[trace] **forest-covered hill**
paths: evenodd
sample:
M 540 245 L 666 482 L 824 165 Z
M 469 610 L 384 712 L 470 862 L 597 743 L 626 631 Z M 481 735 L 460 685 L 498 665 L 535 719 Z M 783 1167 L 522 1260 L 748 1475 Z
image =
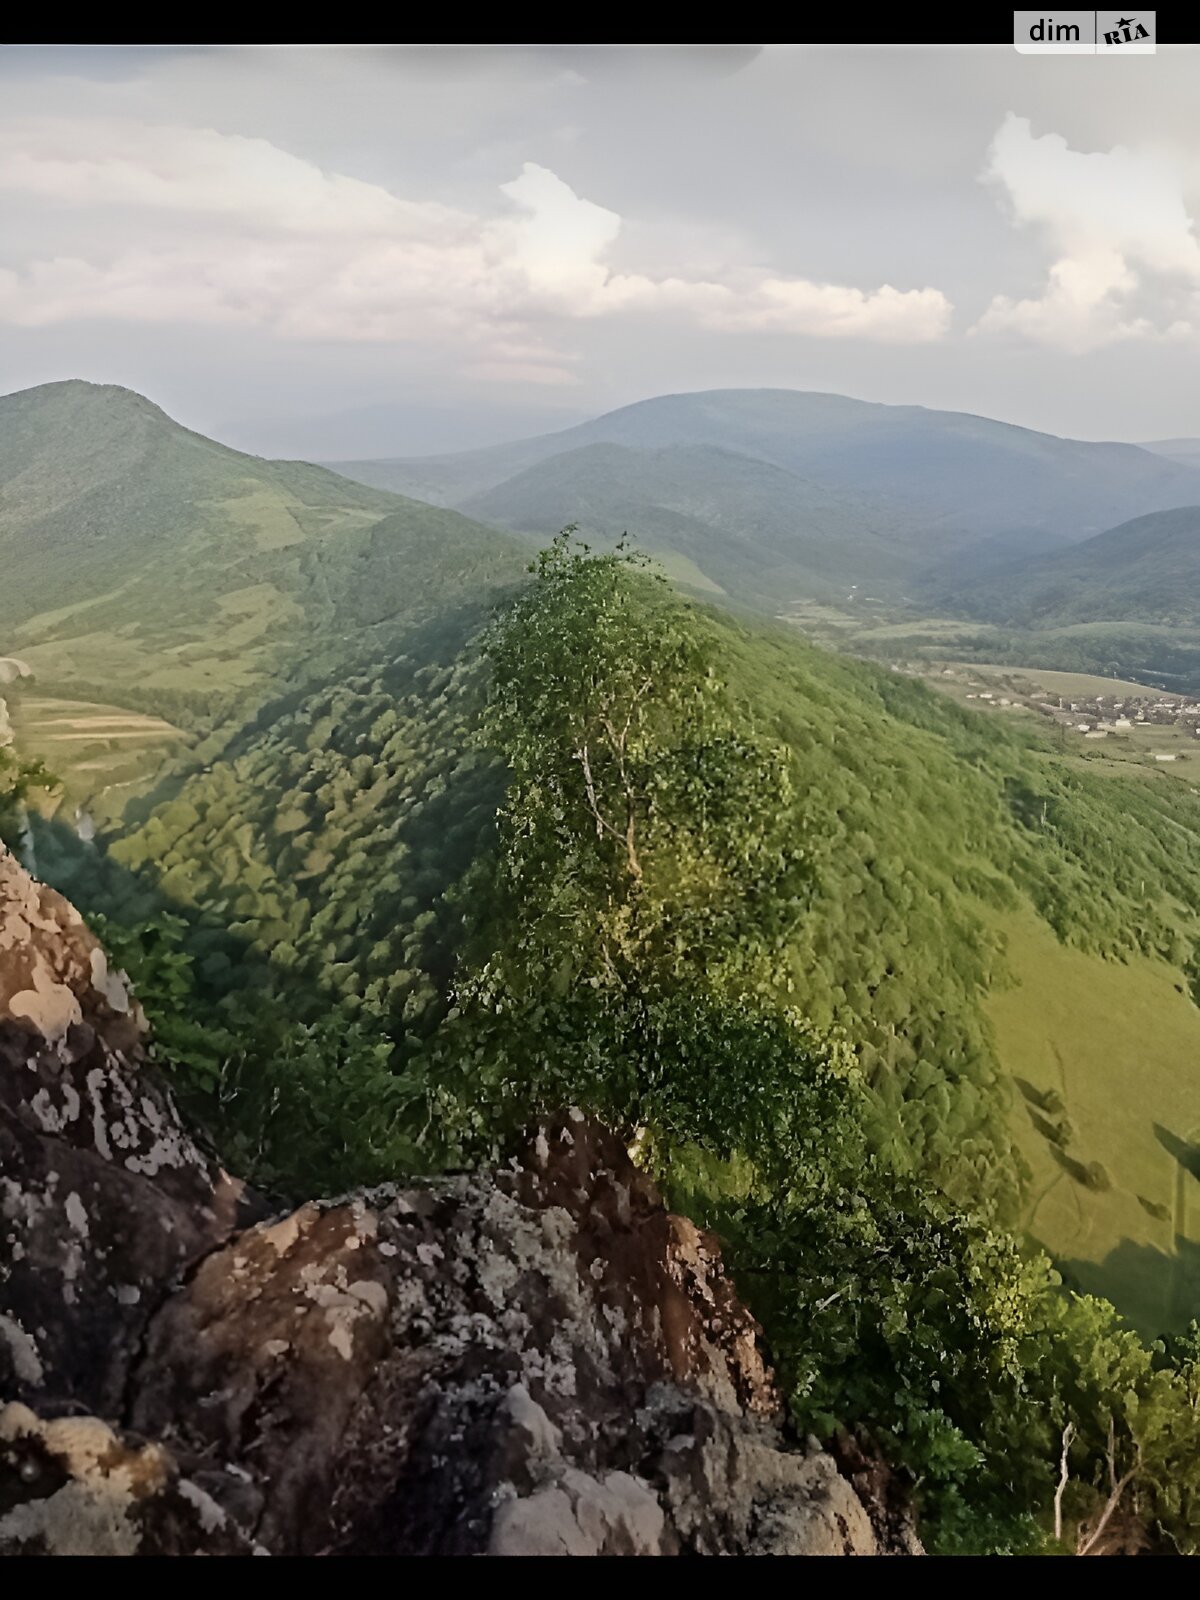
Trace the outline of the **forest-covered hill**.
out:
M 1175 1165 L 1155 1135 L 1156 1123 L 1187 1138 L 1188 1050 L 1200 1045 L 1200 1015 L 1183 993 L 1194 978 L 1200 884 L 1195 801 L 1185 784 L 1082 773 L 1041 733 L 1009 729 L 946 702 L 907 678 L 807 646 L 787 630 L 746 623 L 674 602 L 708 641 L 744 724 L 786 744 L 793 790 L 789 825 L 814 862 L 812 901 L 787 941 L 787 980 L 796 1004 L 816 1025 L 846 1030 L 866 1074 L 875 1139 L 892 1160 L 965 1200 L 993 1199 L 1015 1220 L 1028 1204 L 1022 1186 L 1029 1125 L 1045 1127 L 1077 1205 L 1092 1221 L 1083 1255 L 1073 1230 L 1043 1241 L 1077 1260 L 1080 1280 L 1113 1296 L 1149 1328 L 1177 1323 L 1196 1284 L 1173 1232 Z M 101 859 L 52 828 L 38 842 L 39 860 L 86 907 L 134 924 L 165 906 L 190 920 L 187 946 L 206 994 L 271 991 L 312 1020 L 332 1001 L 402 1050 L 420 1055 L 443 1022 L 478 896 L 470 872 L 492 845 L 504 770 L 479 733 L 487 679 L 475 637 L 484 606 L 411 633 L 399 655 L 267 708 L 245 726 L 230 724 L 202 745 L 159 803 L 137 802 Z M 1042 940 L 1077 951 L 1082 965 L 1064 986 L 1070 1102 L 1046 1119 L 1032 1099 L 1029 1037 L 996 1002 L 1028 971 L 1027 952 Z M 1102 1008 L 1117 963 L 1149 1007 L 1162 990 L 1181 1007 L 1176 1051 L 1185 1080 L 1153 1090 L 1098 1061 L 1091 1015 Z M 1104 1105 L 1128 1132 L 1124 1154 L 1114 1161 L 1107 1141 L 1083 1135 Z M 1102 1193 L 1085 1176 L 1102 1143 L 1108 1171 Z M 278 1122 L 278 1159 L 286 1163 L 294 1131 Z
M 520 570 L 514 542 L 455 514 L 364 487 L 316 466 L 248 457 L 179 426 L 143 396 L 112 386 L 67 381 L 0 397 L 0 654 L 19 656 L 47 684 L 167 711 L 202 707 L 290 675 L 301 660 L 334 662 L 345 641 L 429 613 L 498 572 Z
M 965 586 L 957 596 L 960 608 L 987 620 L 1031 628 L 1063 627 L 1091 623 L 1195 628 L 1200 622 L 1200 505 L 1190 505 L 1134 518 L 1079 544 L 998 572 L 994 577 Z

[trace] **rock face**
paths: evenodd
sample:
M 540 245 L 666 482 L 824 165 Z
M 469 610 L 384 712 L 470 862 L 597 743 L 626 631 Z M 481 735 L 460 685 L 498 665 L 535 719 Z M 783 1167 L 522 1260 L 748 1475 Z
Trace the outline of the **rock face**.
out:
M 274 1219 L 190 1140 L 142 1050 L 141 1014 L 74 911 L 0 855 L 0 1403 L 0 1553 L 599 1554 L 758 1553 L 827 1554 L 920 1553 L 906 1509 L 883 1465 L 847 1440 L 837 1454 L 788 1447 L 755 1324 L 725 1275 L 716 1241 L 664 1209 L 652 1185 L 607 1131 L 571 1113 L 538 1129 L 525 1157 L 497 1171 L 319 1202 Z
M 249 1218 L 244 1189 L 204 1156 L 186 1132 L 166 1092 L 141 1061 L 145 1022 L 121 975 L 110 972 L 105 953 L 64 898 L 32 881 L 0 845 L 0 1395 L 34 1402 L 45 1395 L 115 1415 L 147 1324 L 169 1284 Z

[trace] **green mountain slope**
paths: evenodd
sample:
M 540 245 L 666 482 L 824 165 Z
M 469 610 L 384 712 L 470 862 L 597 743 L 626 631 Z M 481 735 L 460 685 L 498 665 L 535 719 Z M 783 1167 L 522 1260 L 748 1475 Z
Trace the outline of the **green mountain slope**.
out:
M 1078 545 L 962 588 L 955 597 L 958 606 L 986 619 L 1027 627 L 1057 627 L 1096 622 L 1140 623 L 1170 627 L 1200 625 L 1200 504 L 1134 518 Z
M 1187 1142 L 1185 1106 L 1200 1093 L 1200 1016 L 1187 991 L 1200 932 L 1200 811 L 1186 784 L 1083 773 L 1033 733 L 1006 728 L 933 695 L 911 680 L 803 645 L 791 633 L 747 626 L 701 612 L 746 725 L 787 743 L 796 789 L 794 828 L 816 861 L 817 892 L 787 955 L 791 1000 L 816 1024 L 845 1030 L 870 1083 L 874 1139 L 891 1160 L 972 1203 L 996 1197 L 1078 1273 L 1152 1328 L 1175 1324 L 1196 1296 L 1193 1207 L 1177 1239 L 1173 1193 L 1177 1164 L 1157 1139 L 1156 1126 Z M 44 831 L 38 857 L 86 905 L 134 922 L 164 904 L 184 911 L 202 976 L 217 995 L 231 986 L 291 995 L 300 1011 L 332 995 L 355 1016 L 380 1018 L 405 1058 L 418 1057 L 444 1018 L 464 932 L 463 874 L 490 844 L 504 776 L 476 736 L 485 678 L 468 636 L 479 614 L 411 636 L 404 656 L 284 703 L 194 752 L 203 765 L 137 824 L 108 839 L 108 866 Z M 1164 1037 L 1162 1071 L 1140 1076 L 1094 1020 L 1118 977 L 1126 1014 L 1152 1016 L 1167 992 L 1180 1013 Z M 1030 1011 L 1021 989 L 1055 970 L 1046 952 L 1062 953 L 1053 1025 L 1043 999 Z M 1063 1105 L 1051 1106 L 1047 1067 L 1059 1058 L 1067 1079 Z M 1039 1202 L 1048 1172 L 1063 1181 L 1053 1206 Z M 1040 1180 L 1021 1191 L 1027 1168 Z
M 351 482 L 317 466 L 247 457 L 181 427 L 141 396 L 113 387 L 68 381 L 0 398 L 0 653 L 20 656 L 41 680 L 101 699 L 117 691 L 195 705 L 217 695 L 249 690 L 362 629 L 404 623 L 473 589 L 494 569 L 519 568 L 516 545 L 458 516 Z
M 188 775 L 96 853 L 43 824 L 34 839 L 44 866 L 85 905 L 120 918 L 102 930 L 160 1024 L 158 1049 L 185 1095 L 204 1104 L 221 1143 L 265 1178 L 308 1190 L 487 1160 L 548 1104 L 601 1112 L 701 1225 L 716 1227 L 769 1339 L 783 1394 L 800 1435 L 862 1423 L 919 1491 L 923 1536 L 936 1552 L 1066 1550 L 1051 1530 L 1060 1454 L 1073 1478 L 1066 1510 L 1089 1538 L 1112 1479 L 1132 1460 L 1141 1514 L 1181 1549 L 1195 1548 L 1197 1330 L 1149 1349 L 1104 1304 L 1064 1293 L 1043 1257 L 1023 1254 L 1000 1225 L 1006 1212 L 1056 1249 L 1069 1285 L 1108 1288 L 1148 1329 L 1177 1328 L 1197 1304 L 1195 1104 L 1200 866 L 1195 795 L 1181 782 L 1092 777 L 1031 733 L 1001 727 L 905 678 L 807 648 L 790 633 L 689 606 L 618 558 L 583 554 L 560 539 L 481 641 L 482 606 L 408 635 L 404 653 L 309 693 L 297 692 L 209 738 Z M 167 904 L 184 913 L 136 931 L 128 923 Z

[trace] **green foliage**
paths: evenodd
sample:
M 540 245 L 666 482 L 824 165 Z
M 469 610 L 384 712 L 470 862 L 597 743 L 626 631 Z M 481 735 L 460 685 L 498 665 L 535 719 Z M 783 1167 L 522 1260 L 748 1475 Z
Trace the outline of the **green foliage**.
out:
M 25 803 L 30 793 L 37 790 L 52 791 L 57 785 L 57 780 L 40 759 L 31 760 L 20 757 L 10 749 L 0 746 L 0 843 L 16 849 L 26 826 Z
M 494 680 L 485 725 L 512 773 L 490 880 L 501 939 L 459 984 L 458 1005 L 435 1052 L 443 1140 L 456 1158 L 484 1151 L 539 1110 L 574 1102 L 633 1135 L 669 1187 L 719 1163 L 735 1180 L 691 1189 L 689 1209 L 726 1234 L 734 1267 L 766 1324 L 798 1427 L 822 1433 L 865 1420 L 919 1485 L 929 1535 L 941 1550 L 1024 1551 L 1043 1543 L 1060 1429 L 1071 1424 L 1078 1515 L 1094 1510 L 1099 1470 L 1112 1452 L 1106 1417 L 1133 1461 L 1143 1505 L 1182 1546 L 1193 1542 L 1194 1418 L 1182 1403 L 1183 1367 L 1161 1364 L 1104 1303 L 1061 1296 L 1045 1258 L 1026 1259 L 1013 1238 L 899 1172 L 874 1142 L 860 1074 L 842 1039 L 816 1032 L 786 999 L 785 959 L 804 911 L 810 864 L 797 842 L 788 750 L 747 735 L 745 713 L 716 679 L 712 634 L 621 552 L 599 556 L 572 546 L 568 529 L 540 559 L 534 579 L 487 639 Z
M 441 1025 L 469 919 L 477 963 L 509 945 L 505 910 L 518 879 L 487 867 L 504 780 L 493 745 L 526 767 L 509 800 L 525 810 L 522 873 L 561 857 L 579 869 L 541 882 L 544 916 L 521 937 L 552 940 L 560 918 L 573 918 L 574 938 L 556 980 L 561 988 L 634 942 L 657 965 L 674 945 L 761 964 L 764 945 L 779 957 L 778 990 L 807 1022 L 851 1040 L 865 1084 L 872 1143 L 893 1164 L 968 1203 L 1018 1215 L 1021 1170 L 1008 1127 L 1009 1076 L 1024 1064 L 999 1055 L 983 1002 L 1007 977 L 1001 919 L 1031 903 L 1062 940 L 1106 958 L 1138 953 L 1184 962 L 1199 942 L 1200 858 L 1194 799 L 1184 786 L 1073 772 L 1037 734 L 1004 729 L 900 676 L 808 647 L 788 631 L 747 626 L 679 604 L 662 583 L 614 558 L 612 564 L 547 575 L 588 619 L 499 651 L 491 744 L 478 738 L 488 676 L 468 642 L 478 615 L 409 634 L 397 660 L 296 696 L 208 739 L 193 756 L 207 765 L 108 847 L 133 878 L 101 884 L 39 837 L 39 858 L 81 905 L 139 921 L 164 904 L 188 914 L 199 979 L 212 995 L 238 984 L 283 995 L 310 1022 L 332 994 L 352 1012 L 380 1015 L 406 1062 Z M 636 692 L 638 653 L 653 650 L 665 697 L 636 708 L 635 840 L 652 814 L 659 844 L 636 896 L 627 896 L 628 854 L 588 808 L 577 727 L 553 728 L 554 702 L 515 687 L 518 669 L 540 696 L 564 669 L 569 648 L 583 671 L 617 673 L 613 712 Z M 620 766 L 594 718 L 587 743 L 609 830 L 623 828 Z M 579 911 L 594 894 L 609 920 L 581 932 Z M 758 838 L 764 796 L 778 803 L 770 839 Z M 653 741 L 669 738 L 673 759 L 659 762 Z M 481 905 L 495 914 L 491 934 L 477 927 Z M 626 930 L 612 920 L 632 905 L 637 921 Z M 580 857 L 576 836 L 607 848 Z
M 471 1043 L 473 1123 L 491 1139 L 538 1108 L 575 1103 L 632 1132 L 645 1123 L 657 1138 L 696 1139 L 724 1153 L 754 1147 L 767 1159 L 800 1164 L 829 1094 L 853 1072 L 849 1054 L 820 1044 L 799 1014 L 774 998 L 775 968 L 802 911 L 811 872 L 788 814 L 790 782 L 788 752 L 754 737 L 715 677 L 712 635 L 625 551 L 594 556 L 566 531 L 538 561 L 534 583 L 520 594 L 487 637 L 493 685 L 483 727 L 511 773 L 495 858 L 474 874 L 471 897 L 490 908 L 475 944 L 498 938 L 461 982 L 443 1053 L 453 1059 L 464 1035 Z M 742 1066 L 752 1046 L 760 1062 L 752 1081 Z
M 185 919 L 165 913 L 131 928 L 97 915 L 93 923 L 115 966 L 127 970 L 153 1026 L 152 1054 L 168 1074 L 183 1106 L 207 1129 L 227 1162 L 260 1186 L 298 1198 L 388 1181 L 418 1169 L 423 1159 L 403 1126 L 414 1094 L 392 1070 L 394 1047 L 378 1024 L 330 1003 L 314 1021 L 301 1021 L 279 1000 L 233 992 L 215 999 L 199 986 Z
M 455 890 L 467 869 L 490 845 L 504 781 L 495 759 L 476 739 L 483 694 L 479 661 L 465 644 L 478 619 L 468 614 L 410 640 L 410 650 L 380 672 L 351 674 L 321 691 L 269 709 L 220 743 L 220 756 L 111 844 L 104 860 L 76 851 L 55 857 L 56 839 L 39 839 L 39 852 L 80 905 L 136 924 L 167 908 L 185 915 L 199 985 L 211 998 L 238 987 L 283 996 L 309 1022 L 318 1017 L 332 992 L 349 1011 L 381 1017 L 403 1047 L 417 1047 L 443 1016 L 463 918 Z
M 870 1426 L 918 1486 L 928 1536 L 939 1550 L 1023 1551 L 1045 1544 L 1065 1428 L 1071 1528 L 1102 1516 L 1110 1457 L 1131 1503 L 1184 1549 L 1196 1545 L 1196 1351 L 1148 1347 L 1102 1302 L 1070 1296 L 997 1225 L 1016 1178 L 1004 1128 L 1004 1082 L 978 1004 L 1005 966 L 985 914 L 1031 900 L 1066 938 L 1106 952 L 1190 952 L 1197 863 L 1181 797 L 1089 782 L 1056 768 L 1036 742 L 1000 734 L 914 685 L 685 608 L 625 550 L 596 556 L 562 536 L 485 637 L 485 664 L 450 634 L 376 676 L 356 675 L 229 739 L 221 755 L 112 850 L 132 872 L 130 895 L 165 889 L 189 915 L 139 932 L 128 960 L 157 1023 L 164 1057 L 233 1160 L 283 1188 L 344 1185 L 491 1155 L 537 1111 L 575 1103 L 624 1131 L 691 1213 L 726 1234 L 733 1267 L 766 1327 L 798 1427 Z

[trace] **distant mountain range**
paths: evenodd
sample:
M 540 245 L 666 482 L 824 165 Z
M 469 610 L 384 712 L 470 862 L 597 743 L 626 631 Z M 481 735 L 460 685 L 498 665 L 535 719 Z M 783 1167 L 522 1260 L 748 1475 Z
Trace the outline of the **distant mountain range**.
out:
M 656 398 L 558 433 L 452 456 L 321 466 L 247 456 L 180 426 L 147 399 L 118 387 L 67 381 L 0 398 L 0 654 L 25 660 L 43 683 L 190 697 L 238 694 L 300 671 L 319 671 L 462 600 L 477 606 L 491 589 L 518 576 L 528 559 L 527 535 L 543 540 L 569 522 L 602 544 L 625 533 L 660 558 L 674 582 L 696 593 L 778 615 L 811 598 L 845 604 L 871 599 L 1038 628 L 1095 620 L 1193 622 L 1200 585 L 1189 539 L 1200 507 L 1200 467 L 1133 445 L 1071 442 L 976 417 L 789 391 L 722 391 Z
M 1090 536 L 1136 514 L 1200 502 L 1200 466 L 1131 444 L 1075 442 L 966 414 L 869 403 L 832 395 L 785 390 L 726 390 L 654 398 L 560 432 L 486 449 L 436 457 L 333 463 L 337 471 L 362 483 L 449 507 L 517 531 L 543 535 L 572 520 L 587 534 L 608 539 L 627 529 L 651 549 L 668 552 L 691 568 L 694 582 L 776 610 L 794 599 L 880 592 L 892 598 L 973 570 L 976 550 L 982 572 Z
M 476 403 L 459 400 L 455 405 L 426 398 L 397 403 L 372 403 L 312 416 L 238 418 L 224 422 L 213 431 L 240 449 L 269 457 L 307 460 L 392 454 L 425 455 L 450 450 L 474 449 L 587 420 L 590 411 L 549 405 L 524 406 L 515 411 L 505 411 L 483 397 Z

